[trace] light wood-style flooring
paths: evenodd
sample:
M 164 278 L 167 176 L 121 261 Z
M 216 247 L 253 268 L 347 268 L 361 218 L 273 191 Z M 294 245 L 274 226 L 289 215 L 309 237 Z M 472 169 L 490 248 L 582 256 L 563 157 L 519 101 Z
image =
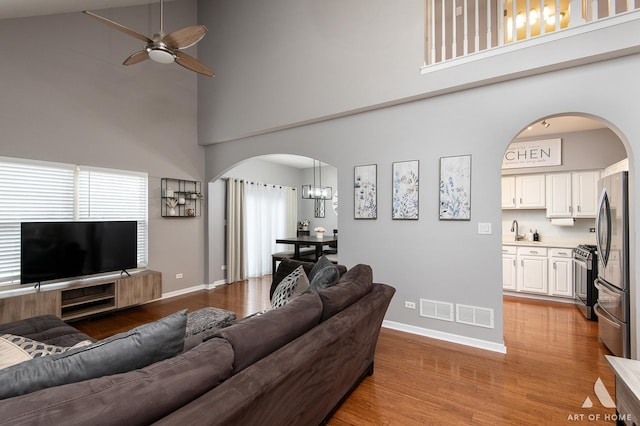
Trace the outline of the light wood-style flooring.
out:
M 571 304 L 538 301 L 512 297 L 504 297 L 504 334 L 507 355 L 432 339 L 385 328 L 381 330 L 376 354 L 374 375 L 365 379 L 329 421 L 329 425 L 509 425 L 612 424 L 615 410 L 602 407 L 592 388 L 599 377 L 615 401 L 614 376 L 603 356 L 610 353 L 597 339 L 597 323 L 589 321 Z M 191 310 L 212 306 L 235 311 L 239 318 L 269 307 L 268 296 L 271 277 L 266 276 L 172 298 L 121 311 L 111 315 L 73 322 L 74 326 L 92 336 L 100 339 L 162 317 L 184 308 Z M 587 397 L 593 402 L 592 408 L 581 408 Z

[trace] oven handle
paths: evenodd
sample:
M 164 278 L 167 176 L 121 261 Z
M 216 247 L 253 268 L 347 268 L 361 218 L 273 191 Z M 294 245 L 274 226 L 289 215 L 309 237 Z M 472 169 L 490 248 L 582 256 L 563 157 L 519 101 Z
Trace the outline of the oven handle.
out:
M 598 318 L 599 321 L 603 321 L 607 323 L 611 326 L 617 329 L 621 329 L 621 324 L 613 319 L 612 320 L 610 316 L 603 308 L 603 312 L 600 311 L 600 307 L 598 303 L 596 303 L 593 307 L 593 311 Z

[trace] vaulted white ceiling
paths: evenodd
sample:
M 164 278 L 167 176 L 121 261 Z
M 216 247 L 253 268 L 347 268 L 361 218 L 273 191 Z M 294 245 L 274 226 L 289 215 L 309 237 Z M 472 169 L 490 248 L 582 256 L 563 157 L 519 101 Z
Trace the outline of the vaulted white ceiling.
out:
M 93 10 L 151 4 L 159 4 L 159 0 L 0 0 L 0 19 L 16 18 L 32 16 L 77 12 L 84 10 Z M 165 0 L 166 3 L 171 0 Z

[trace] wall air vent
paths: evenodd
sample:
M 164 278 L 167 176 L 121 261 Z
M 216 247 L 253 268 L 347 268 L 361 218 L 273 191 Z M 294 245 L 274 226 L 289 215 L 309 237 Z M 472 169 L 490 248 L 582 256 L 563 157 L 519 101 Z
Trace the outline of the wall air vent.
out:
M 486 308 L 457 304 L 456 307 L 456 322 L 471 325 L 488 328 L 494 328 L 494 310 Z
M 453 304 L 445 302 L 436 301 L 423 299 L 420 299 L 420 316 L 425 317 L 441 320 L 448 321 L 453 321 Z

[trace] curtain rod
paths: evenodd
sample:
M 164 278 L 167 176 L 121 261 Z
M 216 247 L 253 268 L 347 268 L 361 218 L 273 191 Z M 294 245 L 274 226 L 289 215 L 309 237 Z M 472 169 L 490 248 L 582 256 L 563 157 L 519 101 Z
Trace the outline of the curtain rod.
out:
M 258 185 L 263 184 L 266 188 L 267 186 L 271 186 L 274 188 L 278 187 L 281 188 L 286 187 L 291 189 L 295 191 L 298 189 L 294 187 L 289 187 L 285 185 L 270 184 L 258 182 L 255 182 L 242 179 L 238 179 L 239 181 L 244 183 L 245 182 L 252 185 Z M 235 178 L 222 177 L 220 180 L 227 181 L 230 179 L 237 179 Z

